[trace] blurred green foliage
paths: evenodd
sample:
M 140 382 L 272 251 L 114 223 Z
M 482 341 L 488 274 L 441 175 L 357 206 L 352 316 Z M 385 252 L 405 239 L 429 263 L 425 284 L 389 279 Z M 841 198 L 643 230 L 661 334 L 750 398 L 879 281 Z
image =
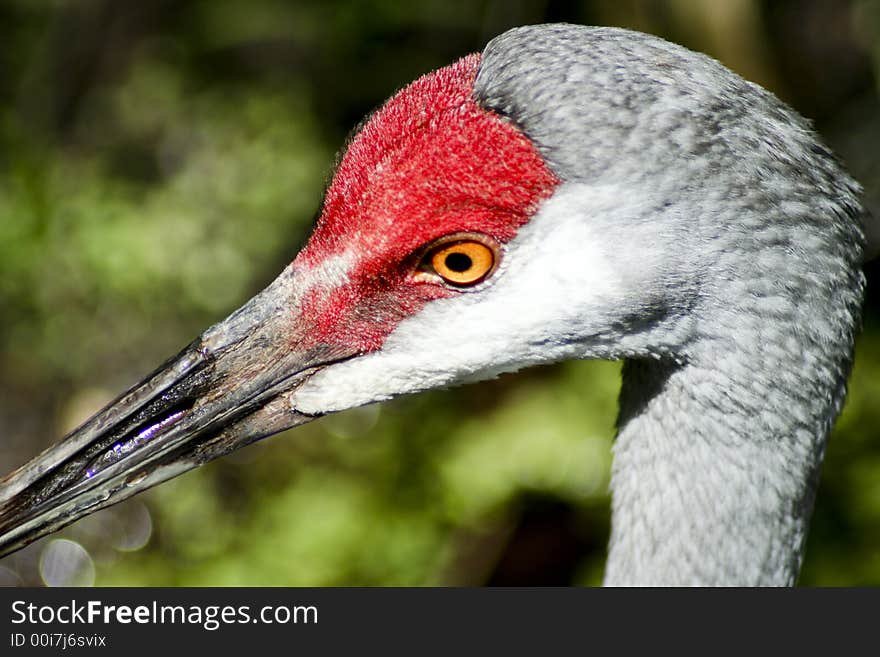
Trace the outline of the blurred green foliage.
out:
M 880 13 L 872 2 L 736 2 L 636 2 L 285 2 L 278 0 L 111 2 L 0 1 L 0 380 L 0 464 L 5 472 L 20 464 L 261 288 L 292 258 L 319 206 L 322 187 L 347 130 L 388 95 L 418 75 L 482 47 L 488 39 L 512 25 L 556 20 L 635 27 L 708 52 L 748 76 L 768 85 L 810 117 L 856 170 L 874 204 L 880 182 L 876 77 Z M 140 502 L 129 502 L 73 525 L 62 534 L 81 543 L 94 558 L 98 585 L 257 585 L 598 584 L 601 580 L 609 518 L 607 490 L 619 373 L 618 364 L 578 362 L 543 368 L 472 387 L 436 392 L 341 414 L 270 439 L 146 493 L 153 534 L 144 548 L 108 547 L 110 539 L 144 515 Z M 880 326 L 872 293 L 847 405 L 828 450 L 802 584 L 880 584 Z M 38 583 L 42 542 L 0 562 L 11 582 Z

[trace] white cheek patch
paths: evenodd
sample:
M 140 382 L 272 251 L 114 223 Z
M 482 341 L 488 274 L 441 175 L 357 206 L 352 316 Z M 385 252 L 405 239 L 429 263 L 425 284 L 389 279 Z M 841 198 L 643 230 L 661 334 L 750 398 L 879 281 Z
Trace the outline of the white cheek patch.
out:
M 589 197 L 570 186 L 559 189 L 507 246 L 500 268 L 485 285 L 451 298 L 429 302 L 419 313 L 399 323 L 379 351 L 330 366 L 316 374 L 291 397 L 291 404 L 297 411 L 314 414 L 333 412 L 407 393 L 487 378 L 534 364 L 584 356 L 589 338 L 607 324 L 607 309 L 621 293 L 621 280 L 600 247 L 602 240 L 591 225 L 590 214 L 621 207 L 619 190 L 591 189 Z

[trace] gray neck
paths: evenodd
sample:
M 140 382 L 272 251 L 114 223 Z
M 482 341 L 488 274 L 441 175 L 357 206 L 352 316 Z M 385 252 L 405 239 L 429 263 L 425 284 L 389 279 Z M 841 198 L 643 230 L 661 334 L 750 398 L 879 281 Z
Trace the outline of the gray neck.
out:
M 691 312 L 678 314 L 691 329 L 690 336 L 664 355 L 655 349 L 660 334 L 679 335 L 661 324 L 650 330 L 638 358 L 625 363 L 612 480 L 612 529 L 605 584 L 792 585 L 797 580 L 827 437 L 843 403 L 859 318 L 864 279 L 855 259 L 860 252 L 841 239 L 821 241 L 805 232 L 801 245 L 813 243 L 821 247 L 799 259 L 782 252 L 761 232 L 744 253 L 727 243 L 716 254 L 717 268 Z
M 742 407 L 732 398 L 728 409 L 719 409 L 701 399 L 700 387 L 718 385 L 717 372 L 688 366 L 676 369 L 655 363 L 629 361 L 625 366 L 619 432 L 616 443 L 613 476 L 613 522 L 605 585 L 793 585 L 798 573 L 824 444 L 824 432 L 798 431 L 789 436 L 783 429 L 771 438 L 755 434 L 750 417 L 759 410 Z M 770 426 L 777 420 L 775 408 L 765 412 L 761 422 Z M 779 450 L 779 441 L 786 441 L 787 450 Z
M 612 529 L 605 585 L 794 585 L 798 576 L 827 436 L 842 403 L 852 344 L 832 353 L 774 336 L 773 351 L 754 355 L 732 343 L 718 342 L 703 347 L 701 355 L 684 365 L 655 360 L 630 360 L 625 363 L 612 482 Z

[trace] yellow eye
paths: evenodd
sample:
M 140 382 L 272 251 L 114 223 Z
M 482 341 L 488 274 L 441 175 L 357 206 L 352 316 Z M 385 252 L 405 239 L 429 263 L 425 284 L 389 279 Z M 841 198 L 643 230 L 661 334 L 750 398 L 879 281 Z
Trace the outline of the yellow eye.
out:
M 482 281 L 493 271 L 496 263 L 496 252 L 490 245 L 474 239 L 463 239 L 459 241 L 448 242 L 437 247 L 428 254 L 431 269 L 446 282 L 453 285 L 462 286 L 473 285 Z

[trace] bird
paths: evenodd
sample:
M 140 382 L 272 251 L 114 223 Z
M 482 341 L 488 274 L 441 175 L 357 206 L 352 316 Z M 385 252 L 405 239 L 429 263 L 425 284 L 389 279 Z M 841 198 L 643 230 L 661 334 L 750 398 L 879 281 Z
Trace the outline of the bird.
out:
M 572 359 L 623 360 L 611 483 L 611 530 L 604 580 L 605 585 L 784 586 L 796 585 L 828 435 L 843 404 L 864 297 L 865 211 L 859 186 L 801 116 L 760 86 L 742 79 L 714 59 L 651 35 L 612 27 L 546 24 L 517 27 L 492 38 L 483 50 L 414 80 L 367 118 L 340 155 L 312 233 L 293 261 L 270 285 L 62 440 L 0 482 L 0 554 L 7 554 L 75 520 L 260 439 L 332 413 L 426 390 L 481 381 L 532 366 Z

